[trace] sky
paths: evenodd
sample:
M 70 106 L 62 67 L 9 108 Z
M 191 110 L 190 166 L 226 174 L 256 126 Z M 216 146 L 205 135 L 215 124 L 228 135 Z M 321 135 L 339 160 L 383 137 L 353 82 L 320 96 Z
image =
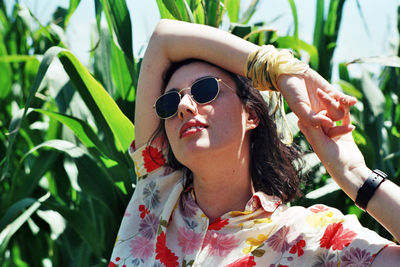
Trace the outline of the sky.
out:
M 342 62 L 348 62 L 358 58 L 394 54 L 394 47 L 399 44 L 397 29 L 397 6 L 400 5 L 400 0 L 359 0 L 364 21 L 361 17 L 356 0 L 347 0 L 344 7 L 342 25 L 338 40 L 338 45 L 333 59 L 335 63 Z M 67 38 L 70 50 L 86 65 L 89 58 L 91 25 L 95 25 L 94 0 L 82 0 L 71 18 L 67 31 Z M 133 42 L 135 55 L 142 53 L 152 32 L 160 17 L 155 0 L 126 0 L 130 12 L 133 29 Z M 277 29 L 278 34 L 285 35 L 293 32 L 293 20 L 288 0 L 261 0 L 259 7 L 250 22 L 267 21 L 269 27 Z M 316 0 L 295 0 L 299 19 L 299 37 L 307 42 L 312 43 Z M 20 0 L 20 2 L 28 6 L 35 15 L 43 24 L 47 24 L 57 6 L 68 8 L 69 0 Z M 360 74 L 360 67 L 350 65 L 349 70 L 355 76 Z M 251 0 L 241 0 L 241 11 L 247 7 Z M 6 0 L 7 7 L 11 6 L 14 0 Z M 376 66 L 368 66 L 364 67 L 374 70 Z M 273 20 L 280 15 L 279 20 Z

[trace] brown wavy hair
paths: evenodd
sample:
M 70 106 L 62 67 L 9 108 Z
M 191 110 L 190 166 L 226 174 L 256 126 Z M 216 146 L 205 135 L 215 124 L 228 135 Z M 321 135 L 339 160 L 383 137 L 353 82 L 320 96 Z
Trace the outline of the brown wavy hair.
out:
M 292 200 L 296 197 L 300 196 L 300 192 L 301 152 L 293 145 L 289 146 L 283 143 L 278 137 L 275 124 L 268 114 L 268 107 L 259 91 L 253 88 L 250 80 L 223 69 L 222 70 L 231 76 L 235 83 L 237 96 L 243 104 L 247 111 L 253 111 L 257 116 L 259 120 L 258 126 L 250 132 L 250 170 L 253 184 L 255 191 L 261 191 L 269 195 L 276 196 L 280 198 L 284 203 Z M 184 182 L 185 187 L 192 183 L 193 179 L 191 171 L 177 160 L 168 143 L 167 146 L 167 165 L 176 170 L 183 170 L 186 174 L 186 178 Z M 172 63 L 163 76 L 162 94 L 165 88 L 173 74 L 181 67 L 196 62 L 203 62 L 221 69 L 221 68 L 208 62 L 197 59 L 188 59 L 183 61 Z M 160 120 L 159 126 L 155 131 L 149 141 L 149 145 L 154 141 L 156 137 L 162 136 L 163 143 L 167 142 L 167 138 L 164 124 L 165 120 Z

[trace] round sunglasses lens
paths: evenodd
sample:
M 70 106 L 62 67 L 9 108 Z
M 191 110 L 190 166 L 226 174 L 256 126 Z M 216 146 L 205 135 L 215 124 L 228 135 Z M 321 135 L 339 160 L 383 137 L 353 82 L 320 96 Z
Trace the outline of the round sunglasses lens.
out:
M 200 104 L 209 102 L 213 100 L 216 96 L 218 93 L 218 81 L 214 78 L 206 78 L 196 82 L 193 85 L 191 89 L 191 94 L 193 95 L 193 99 Z
M 157 101 L 155 105 L 157 114 L 159 117 L 164 119 L 173 116 L 177 111 L 180 100 L 179 94 L 176 92 L 171 92 L 161 96 Z

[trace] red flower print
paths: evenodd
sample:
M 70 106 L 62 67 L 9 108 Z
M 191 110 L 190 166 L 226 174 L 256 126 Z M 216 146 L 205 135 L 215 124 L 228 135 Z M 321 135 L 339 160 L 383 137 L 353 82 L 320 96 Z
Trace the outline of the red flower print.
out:
M 159 259 L 161 263 L 162 263 L 167 267 L 174 267 L 178 266 L 178 258 L 166 245 L 166 236 L 164 232 L 163 232 L 157 237 L 156 250 L 156 259 Z
M 327 206 L 319 204 L 320 205 L 315 205 L 309 208 L 313 213 L 317 213 L 326 211 L 330 210 Z
M 116 267 L 115 263 L 111 262 L 110 262 L 108 266 L 109 267 Z
M 146 169 L 148 173 L 149 173 L 158 168 L 164 165 L 166 161 L 162 153 L 157 149 L 151 146 L 147 146 L 143 151 L 142 154 L 144 161 L 144 166 Z
M 274 207 L 277 208 L 283 203 L 280 201 L 275 201 L 274 203 Z
M 216 219 L 213 223 L 208 226 L 208 230 L 215 230 L 217 231 L 221 229 L 226 225 L 229 224 L 229 220 L 228 218 L 223 220 L 222 221 L 220 216 L 219 218 Z
M 306 240 L 301 240 L 299 241 L 294 245 L 292 247 L 289 252 L 289 253 L 294 254 L 296 254 L 297 251 L 299 257 L 303 255 L 304 254 L 303 247 L 305 247 L 306 242 L 304 241 Z
M 134 139 L 130 145 L 129 150 L 130 153 L 133 153 L 135 150 L 135 141 Z
M 342 250 L 343 248 L 348 246 L 353 240 L 356 235 L 356 233 L 348 229 L 344 229 L 342 223 L 331 223 L 333 224 L 329 224 L 324 233 L 324 234 L 320 240 L 320 247 L 324 247 L 328 249 L 331 248 L 334 250 Z
M 145 216 L 145 215 L 150 213 L 150 211 L 144 206 L 146 205 L 139 205 L 139 211 L 141 212 L 140 216 L 142 220 Z
M 247 255 L 249 256 L 246 256 L 237 260 L 236 261 L 225 266 L 226 267 L 251 267 L 256 265 L 255 261 L 254 260 L 254 256 L 253 256 Z

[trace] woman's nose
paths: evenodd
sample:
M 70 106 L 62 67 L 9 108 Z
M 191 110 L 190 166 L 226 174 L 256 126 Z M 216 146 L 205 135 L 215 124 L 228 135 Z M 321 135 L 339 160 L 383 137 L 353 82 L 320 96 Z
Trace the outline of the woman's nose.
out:
M 181 100 L 178 106 L 178 115 L 180 119 L 182 119 L 189 114 L 194 116 L 197 115 L 198 110 L 197 109 L 197 104 L 192 98 L 190 95 L 191 94 L 184 94 L 181 96 Z

